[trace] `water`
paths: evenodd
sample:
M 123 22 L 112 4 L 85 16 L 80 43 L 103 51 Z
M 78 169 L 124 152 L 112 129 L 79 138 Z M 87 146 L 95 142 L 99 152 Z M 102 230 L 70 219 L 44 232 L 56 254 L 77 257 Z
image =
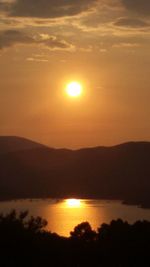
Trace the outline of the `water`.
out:
M 95 230 L 104 222 L 109 223 L 113 219 L 121 218 L 128 221 L 130 224 L 138 220 L 150 220 L 150 209 L 144 209 L 133 206 L 124 205 L 119 201 L 93 200 L 64 200 L 48 199 L 44 200 L 40 200 L 20 200 L 14 201 L 0 202 L 0 212 L 7 213 L 13 209 L 15 209 L 18 211 L 28 210 L 30 215 L 36 216 L 40 216 L 48 221 L 47 229 L 60 235 L 65 236 L 69 236 L 70 231 L 77 225 L 82 222 L 88 221 Z

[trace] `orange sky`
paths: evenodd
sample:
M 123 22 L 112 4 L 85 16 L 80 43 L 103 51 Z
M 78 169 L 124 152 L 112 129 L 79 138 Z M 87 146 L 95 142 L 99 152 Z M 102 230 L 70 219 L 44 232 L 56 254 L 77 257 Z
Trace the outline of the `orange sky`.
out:
M 37 5 L 36 0 L 18 0 L 14 1 L 0 1 L 0 135 L 12 135 L 23 136 L 49 145 L 53 147 L 67 147 L 75 148 L 88 146 L 111 145 L 131 140 L 150 140 L 150 107 L 149 103 L 150 95 L 150 78 L 149 74 L 150 58 L 150 10 L 150 2 L 146 0 L 141 1 L 137 0 L 81 0 L 63 1 L 53 0 L 39 0 Z M 84 90 L 82 96 L 77 99 L 71 99 L 65 93 L 65 85 L 73 79 L 81 82 Z

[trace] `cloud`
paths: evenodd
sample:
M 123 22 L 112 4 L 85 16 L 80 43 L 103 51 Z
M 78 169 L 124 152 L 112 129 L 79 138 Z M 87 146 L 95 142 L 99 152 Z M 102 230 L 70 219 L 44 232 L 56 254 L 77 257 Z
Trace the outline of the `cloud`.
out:
M 43 63 L 48 62 L 48 59 L 42 58 L 30 57 L 26 59 L 26 61 L 33 62 L 45 62 Z
M 150 16 L 150 1 L 148 0 L 121 0 L 124 6 L 129 10 L 137 13 L 143 15 Z
M 16 1 L 9 3 L 5 2 L 1 2 L 0 5 L 0 9 L 5 11 L 8 12 L 9 17 L 10 16 L 19 17 L 26 17 L 47 18 L 55 18 L 67 16 L 71 16 L 79 14 L 90 9 L 99 0 L 16 0 Z
M 45 46 L 51 50 L 66 50 L 73 51 L 75 47 L 70 43 L 66 42 L 68 41 L 63 40 L 60 38 L 53 35 L 45 34 L 39 34 L 36 39 L 36 42 L 39 44 L 41 44 Z
M 21 44 L 29 44 L 33 43 L 33 39 L 27 35 L 23 32 L 22 32 L 15 30 L 8 30 L 4 31 L 1 31 L 0 34 L 0 49 L 6 48 L 20 43 Z
M 44 38 L 45 35 L 37 35 L 36 37 L 34 36 L 30 36 L 26 33 L 22 31 L 14 30 L 8 30 L 4 31 L 1 31 L 0 34 L 0 49 L 2 49 L 10 47 L 15 45 L 24 44 L 29 44 L 42 45 L 46 47 L 51 50 L 71 50 L 75 47 L 73 45 L 55 36 L 48 35 Z
M 140 28 L 149 27 L 150 25 L 150 24 L 146 22 L 143 20 L 137 18 L 133 18 L 123 17 L 124 18 L 119 18 L 115 23 L 114 21 L 114 25 L 120 27 L 127 27 L 136 28 Z
M 111 47 L 116 48 L 137 48 L 141 46 L 137 43 L 117 43 L 119 44 L 115 44 Z

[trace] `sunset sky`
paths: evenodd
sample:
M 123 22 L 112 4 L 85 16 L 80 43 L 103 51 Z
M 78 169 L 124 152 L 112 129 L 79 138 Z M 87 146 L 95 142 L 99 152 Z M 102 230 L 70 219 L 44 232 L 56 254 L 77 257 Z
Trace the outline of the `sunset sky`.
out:
M 0 0 L 0 135 L 9 135 L 22 136 L 55 147 L 79 148 L 88 146 L 111 145 L 132 140 L 150 140 L 150 0 L 144 0 L 14 0 Z M 82 85 L 83 89 L 82 95 L 74 99 L 66 94 L 66 85 L 72 81 L 77 81 Z

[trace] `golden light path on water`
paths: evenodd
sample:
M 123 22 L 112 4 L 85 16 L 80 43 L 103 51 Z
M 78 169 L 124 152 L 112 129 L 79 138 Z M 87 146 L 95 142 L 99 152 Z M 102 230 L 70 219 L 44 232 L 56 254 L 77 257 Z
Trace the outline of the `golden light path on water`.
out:
M 138 220 L 150 220 L 150 210 L 143 209 L 133 206 L 124 205 L 119 201 L 98 200 L 90 199 L 78 199 L 73 198 L 69 199 L 29 199 L 13 201 L 8 201 L 0 202 L 0 212 L 5 213 L 5 214 L 14 209 L 18 212 L 28 210 L 29 212 L 29 216 L 40 216 L 48 221 L 47 230 L 51 231 L 63 236 L 69 236 L 70 232 L 74 229 L 74 227 L 83 222 L 87 221 L 91 224 L 92 228 L 96 230 L 103 223 L 110 223 L 111 220 L 121 218 L 128 221 L 128 222 L 132 223 Z
M 47 218 L 49 223 L 48 225 L 48 229 L 60 234 L 64 236 L 69 236 L 70 232 L 74 229 L 74 227 L 83 222 L 87 222 L 87 221 L 91 224 L 92 228 L 96 230 L 103 222 L 109 223 L 112 219 L 116 219 L 121 218 L 125 220 L 128 220 L 132 222 L 136 221 L 136 217 L 139 218 L 145 217 L 147 215 L 150 217 L 150 214 L 144 214 L 143 209 L 139 210 L 136 206 L 129 206 L 123 205 L 118 201 L 97 200 L 83 199 L 66 199 L 58 201 L 53 205 L 49 205 L 49 208 L 47 210 L 47 214 L 43 215 L 43 217 Z M 139 215 L 140 211 L 142 213 Z M 135 218 L 134 216 L 135 213 Z
M 93 227 L 96 229 L 97 224 L 96 219 L 94 224 L 94 218 L 97 218 L 99 212 L 96 208 L 92 211 L 92 207 L 88 204 L 86 200 L 82 199 L 66 199 L 64 200 L 59 202 L 54 205 L 53 208 L 51 207 L 50 215 L 48 228 L 51 229 L 57 229 L 56 233 L 57 232 L 65 236 L 69 236 L 70 232 L 74 229 L 74 227 L 82 222 L 86 221 L 90 221 L 91 222 Z M 101 210 L 101 220 L 103 217 L 103 213 Z M 53 215 L 53 210 L 54 212 L 54 218 Z

